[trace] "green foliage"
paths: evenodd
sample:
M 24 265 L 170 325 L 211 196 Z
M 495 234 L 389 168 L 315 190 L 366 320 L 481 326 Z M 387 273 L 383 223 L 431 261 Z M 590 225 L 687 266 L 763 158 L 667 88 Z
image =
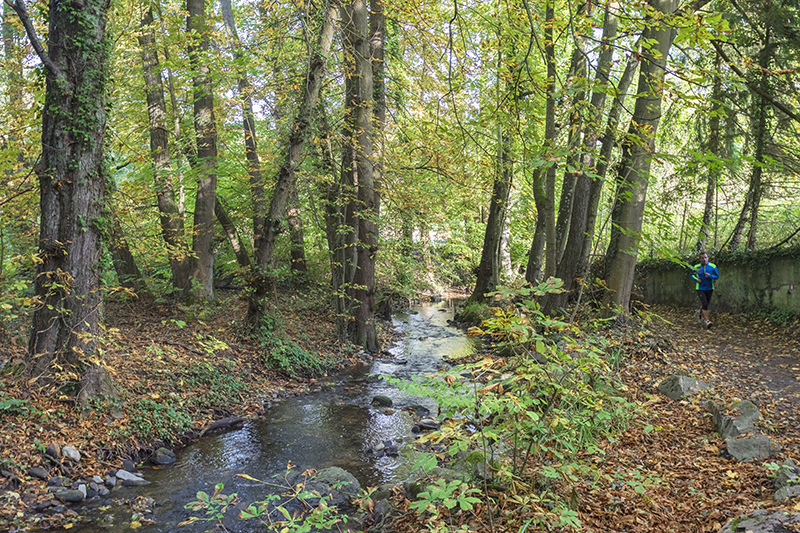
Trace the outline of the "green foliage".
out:
M 335 507 L 328 507 L 329 497 L 316 491 L 308 491 L 304 489 L 306 477 L 302 477 L 300 483 L 294 484 L 288 482 L 286 474 L 282 483 L 268 483 L 244 474 L 236 474 L 241 478 L 271 487 L 273 491 L 277 489 L 278 494 L 269 494 L 263 500 L 244 505 L 237 505 L 237 493 L 226 495 L 222 493 L 224 486 L 221 482 L 215 485 L 214 493 L 210 496 L 202 490 L 198 492 L 195 500 L 186 504 L 184 508 L 194 512 L 205 511 L 205 516 L 201 517 L 193 516 L 178 525 L 182 526 L 201 521 L 214 521 L 221 525 L 226 513 L 232 505 L 239 509 L 238 519 L 243 520 L 255 519 L 268 531 L 284 533 L 308 533 L 318 531 L 330 531 L 336 524 L 348 521 L 346 516 L 340 517 Z M 289 506 L 298 503 L 304 512 L 297 512 Z
M 420 512 L 427 512 L 433 515 L 438 515 L 438 506 L 442 506 L 448 509 L 453 509 L 457 507 L 463 511 L 469 511 L 473 510 L 475 504 L 480 503 L 480 499 L 471 494 L 481 493 L 478 489 L 469 487 L 467 483 L 459 480 L 453 480 L 449 482 L 439 478 L 434 484 L 427 487 L 427 490 L 419 494 L 417 500 L 411 503 L 409 507 Z
M 266 367 L 280 371 L 292 378 L 321 375 L 325 373 L 332 363 L 321 354 L 316 355 L 307 351 L 290 339 L 282 329 L 282 319 L 276 314 L 266 313 L 252 330 L 252 334 L 262 348 L 262 359 Z
M 14 398 L 6 398 L 0 395 L 0 418 L 10 416 L 37 416 L 42 414 L 34 408 L 25 400 Z
M 132 404 L 129 410 L 129 432 L 134 435 L 144 440 L 159 439 L 166 442 L 170 442 L 174 436 L 184 433 L 192 427 L 192 420 L 190 416 L 181 410 L 174 407 L 169 400 L 161 398 L 157 401 L 151 398 L 144 397 L 137 400 Z
M 230 373 L 230 369 L 221 370 L 206 362 L 193 364 L 186 372 L 188 376 L 184 381 L 188 388 L 194 392 L 197 396 L 196 402 L 199 407 L 213 407 L 227 404 L 230 397 L 235 397 L 247 390 L 247 386 L 238 378 Z
M 492 313 L 489 307 L 486 303 L 468 303 L 459 314 L 459 320 L 464 323 L 469 324 L 481 324 L 483 321 L 491 318 Z
M 513 345 L 517 355 L 507 361 L 490 358 L 456 367 L 431 377 L 406 382 L 392 378 L 386 378 L 410 394 L 435 398 L 445 422 L 438 431 L 421 437 L 421 442 L 448 443 L 448 457 L 456 457 L 464 450 L 485 450 L 498 441 L 510 444 L 511 451 L 504 453 L 496 464 L 482 454 L 467 453 L 472 462 L 483 458 L 485 469 L 492 469 L 498 482 L 508 484 L 526 483 L 535 488 L 539 504 L 544 503 L 556 510 L 548 520 L 578 526 L 579 520 L 570 503 L 562 494 L 562 488 L 597 476 L 596 467 L 580 458 L 587 453 L 600 453 L 598 441 L 627 426 L 636 412 L 636 406 L 624 398 L 607 360 L 607 346 L 603 338 L 586 336 L 542 315 L 535 298 L 561 289 L 557 281 L 519 290 L 502 287 L 497 292 L 518 303 L 506 309 L 497 309 L 493 317 L 483 322 L 479 332 Z M 458 495 L 469 496 L 460 483 L 441 483 L 426 493 L 414 508 L 430 512 L 437 502 L 450 506 L 461 505 Z M 422 459 L 421 464 L 427 472 L 436 464 L 434 455 Z M 632 477 L 637 487 L 645 487 L 654 481 L 644 477 Z M 532 460 L 539 464 L 534 471 L 527 470 Z M 558 335 L 544 333 L 545 329 L 562 332 Z

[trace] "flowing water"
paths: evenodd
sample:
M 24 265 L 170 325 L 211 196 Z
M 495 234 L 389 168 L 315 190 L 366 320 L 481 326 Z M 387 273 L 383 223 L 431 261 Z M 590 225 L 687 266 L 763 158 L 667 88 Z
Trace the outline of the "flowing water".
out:
M 471 354 L 478 348 L 478 343 L 448 324 L 453 317 L 454 301 L 445 301 L 414 307 L 410 312 L 395 314 L 393 324 L 401 338 L 386 357 L 375 359 L 371 364 L 351 368 L 324 383 L 321 391 L 283 400 L 269 410 L 264 421 L 249 422 L 240 430 L 217 435 L 208 435 L 180 451 L 175 464 L 157 469 L 144 469 L 143 474 L 149 485 L 116 490 L 110 496 L 111 500 L 130 500 L 138 496 L 153 498 L 157 503 L 153 518 L 158 524 L 139 527 L 138 532 L 172 532 L 189 514 L 183 506 L 194 499 L 197 491 L 213 492 L 215 483 L 224 483 L 226 494 L 237 492 L 239 503 L 261 500 L 270 491 L 262 484 L 235 475 L 242 474 L 273 483 L 275 476 L 284 473 L 290 462 L 301 470 L 311 468 L 341 467 L 354 475 L 363 487 L 402 482 L 410 478 L 415 460 L 413 423 L 410 407 L 418 413 L 429 410 L 435 413 L 436 405 L 429 399 L 408 396 L 378 376 L 388 375 L 403 379 L 433 373 L 445 364 L 444 357 Z M 110 530 L 123 531 L 130 525 L 131 507 L 105 503 L 102 511 L 94 511 L 103 515 Z M 235 519 L 236 511 L 230 511 L 224 525 L 233 531 L 264 531 L 253 521 L 242 522 Z M 399 455 L 391 457 L 373 453 L 372 448 L 388 440 L 399 449 Z M 372 406 L 372 399 L 378 395 L 387 396 L 394 402 L 391 409 Z M 213 524 L 205 523 L 179 528 L 189 533 L 207 530 Z M 101 527 L 96 523 L 72 529 L 83 532 L 96 531 Z

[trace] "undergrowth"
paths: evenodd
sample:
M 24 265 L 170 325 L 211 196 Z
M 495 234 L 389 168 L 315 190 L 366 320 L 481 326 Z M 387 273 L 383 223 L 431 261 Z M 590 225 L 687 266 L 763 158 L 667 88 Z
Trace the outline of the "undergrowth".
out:
M 425 528 L 431 531 L 457 531 L 475 512 L 476 486 L 489 508 L 512 507 L 527 510 L 506 518 L 523 528 L 524 520 L 537 527 L 580 527 L 573 487 L 577 482 L 599 478 L 596 466 L 584 457 L 602 453 L 598 442 L 629 425 L 637 410 L 623 395 L 625 388 L 614 374 L 604 338 L 545 316 L 541 312 L 537 299 L 545 294 L 562 290 L 557 283 L 547 282 L 535 287 L 500 288 L 494 295 L 512 303 L 503 308 L 491 308 L 492 317 L 469 331 L 473 335 L 491 336 L 501 347 L 511 347 L 514 355 L 506 359 L 490 357 L 409 382 L 386 378 L 409 394 L 434 398 L 440 407 L 442 422 L 439 430 L 421 437 L 418 444 L 434 449 L 419 462 L 427 474 L 437 465 L 464 465 L 477 460 L 484 462 L 480 469 L 473 469 L 472 485 L 440 482 L 429 476 L 431 483 L 414 506 Z

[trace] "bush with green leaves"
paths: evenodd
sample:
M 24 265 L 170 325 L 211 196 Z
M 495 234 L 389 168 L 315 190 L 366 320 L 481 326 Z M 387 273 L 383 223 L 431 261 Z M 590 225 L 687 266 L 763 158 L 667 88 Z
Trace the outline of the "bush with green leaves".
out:
M 506 358 L 487 357 L 477 362 L 456 366 L 433 377 L 421 378 L 408 382 L 387 378 L 409 394 L 434 398 L 439 405 L 443 423 L 439 430 L 423 437 L 420 441 L 446 445 L 452 459 L 474 449 L 483 450 L 484 470 L 493 470 L 495 482 L 509 486 L 522 484 L 536 492 L 540 507 L 558 510 L 550 520 L 554 524 L 577 521 L 577 516 L 562 493 L 568 493 L 567 487 L 596 475 L 594 466 L 581 460 L 581 454 L 602 453 L 598 446 L 599 440 L 627 426 L 636 412 L 636 407 L 623 396 L 624 390 L 606 360 L 606 347 L 601 336 L 587 336 L 576 328 L 542 315 L 537 298 L 560 289 L 558 281 L 549 281 L 534 287 L 502 288 L 496 294 L 513 303 L 505 308 L 493 308 L 493 316 L 472 330 L 472 334 L 489 335 L 503 347 L 512 347 L 513 356 Z M 501 441 L 508 450 L 490 462 L 493 444 Z
M 312 354 L 290 339 L 283 329 L 282 320 L 276 314 L 266 313 L 255 326 L 252 333 L 260 345 L 262 353 L 262 359 L 266 367 L 279 371 L 292 378 L 315 376 L 324 374 L 331 364 L 322 354 Z

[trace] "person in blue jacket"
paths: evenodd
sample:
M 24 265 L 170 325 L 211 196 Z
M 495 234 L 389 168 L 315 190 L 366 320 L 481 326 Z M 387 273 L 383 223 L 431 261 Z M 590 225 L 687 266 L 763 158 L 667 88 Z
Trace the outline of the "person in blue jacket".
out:
M 692 277 L 696 282 L 696 288 L 701 305 L 701 309 L 696 312 L 698 322 L 705 325 L 706 328 L 711 328 L 712 324 L 710 317 L 709 304 L 713 293 L 715 280 L 719 279 L 719 273 L 715 264 L 709 262 L 707 252 L 699 252 L 699 263 L 694 265 Z

